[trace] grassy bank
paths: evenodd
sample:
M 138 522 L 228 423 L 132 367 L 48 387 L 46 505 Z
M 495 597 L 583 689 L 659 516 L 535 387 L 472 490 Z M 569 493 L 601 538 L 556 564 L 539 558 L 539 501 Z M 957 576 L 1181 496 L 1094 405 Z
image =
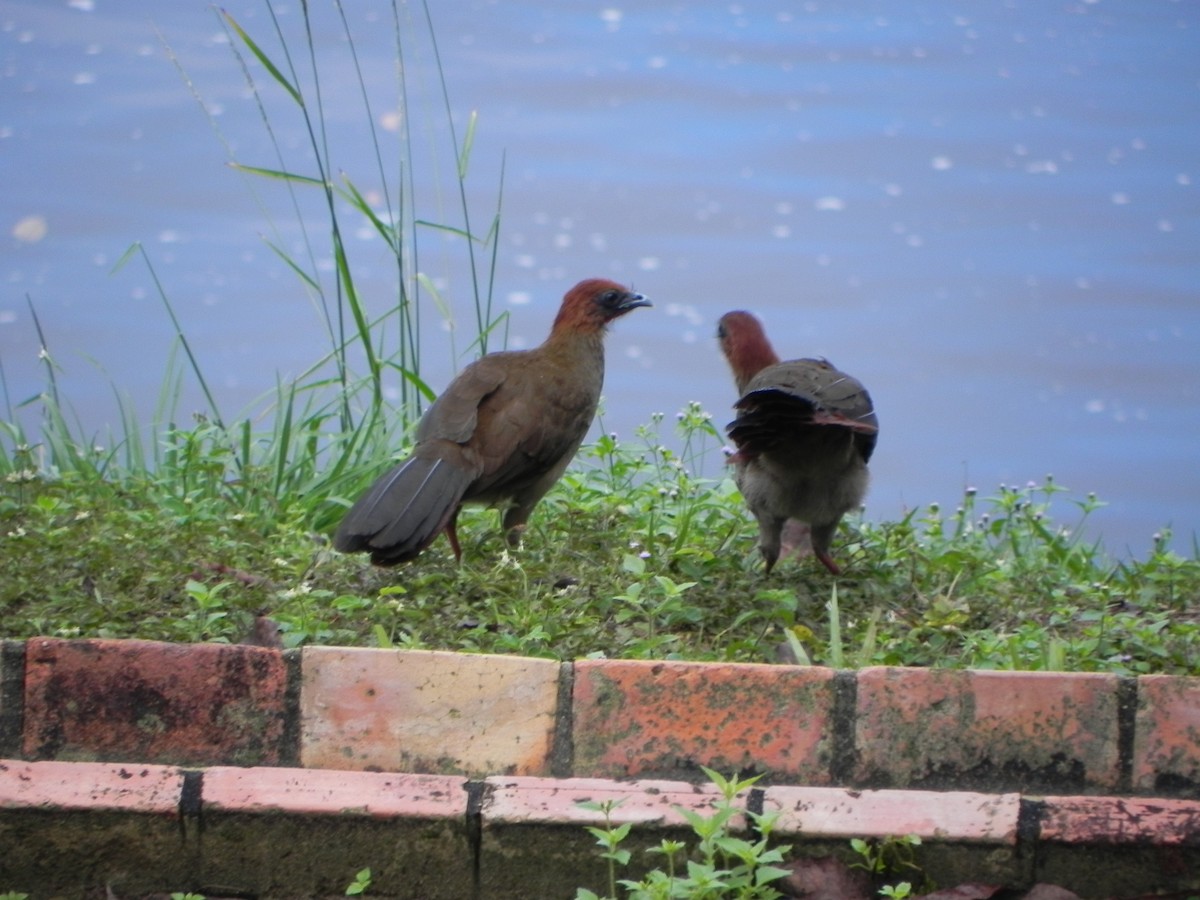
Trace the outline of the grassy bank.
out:
M 1200 674 L 1200 559 L 1182 557 L 1161 546 L 1143 560 L 1112 561 L 1099 547 L 1079 542 L 1056 515 L 1066 514 L 1077 524 L 1095 500 L 1076 500 L 1052 482 L 964 497 L 957 509 L 924 508 L 894 522 L 849 521 L 834 546 L 848 573 L 835 581 L 812 559 L 789 559 L 764 578 L 755 545 L 755 529 L 731 481 L 697 479 L 688 456 L 720 446 L 705 412 L 692 405 L 673 423 L 651 423 L 628 445 L 606 437 L 586 446 L 562 482 L 537 509 L 522 549 L 506 553 L 495 511 L 474 510 L 463 515 L 464 562 L 456 566 L 444 539 L 407 567 L 386 571 L 330 550 L 327 533 L 346 499 L 332 492 L 280 490 L 276 461 L 234 467 L 226 431 L 209 424 L 171 435 L 167 463 L 153 471 L 116 470 L 108 456 L 51 477 L 22 449 L 5 454 L 0 519 L 0 637 L 43 635 L 129 637 L 185 641 L 241 641 L 252 629 L 256 612 L 270 613 L 287 647 L 311 642 L 525 654 L 567 659 L 599 654 L 616 657 L 802 661 L 852 667 L 875 664 Z M 664 447 L 662 428 L 678 427 L 688 452 L 682 457 Z M 381 456 L 350 479 L 355 488 L 388 462 Z

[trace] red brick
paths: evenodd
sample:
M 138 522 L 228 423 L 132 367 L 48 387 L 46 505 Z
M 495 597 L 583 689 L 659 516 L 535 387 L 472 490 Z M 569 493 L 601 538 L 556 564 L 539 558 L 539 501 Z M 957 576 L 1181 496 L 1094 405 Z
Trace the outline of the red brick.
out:
M 120 765 L 93 763 L 0 761 L 0 809 L 37 809 L 45 811 L 77 811 L 92 812 L 111 811 L 171 815 L 178 815 L 184 775 L 176 768 L 156 765 Z
M 1043 798 L 1044 810 L 1041 820 L 1040 840 L 1072 844 L 1127 844 L 1200 846 L 1200 801 L 1127 797 L 1050 796 Z
M 200 765 L 211 763 L 268 764 L 278 762 L 281 753 L 286 675 L 282 654 L 265 648 L 213 644 L 187 645 L 125 640 L 65 640 L 38 638 L 27 641 L 24 752 L 29 757 L 68 760 L 130 761 Z
M 302 769 L 213 767 L 204 772 L 202 794 L 205 809 L 249 813 L 281 813 L 297 815 L 358 815 L 377 818 L 463 819 L 467 812 L 466 782 L 462 777 Z
M 1119 784 L 1117 678 L 1112 675 L 882 668 L 872 668 L 858 672 L 856 738 L 858 758 L 854 775 L 855 784 L 898 787 L 979 788 L 996 790 L 1113 789 Z
M 960 842 L 1014 845 L 1016 841 L 1020 799 L 1019 794 L 887 790 L 865 791 L 815 787 L 769 787 L 765 790 L 764 813 L 778 812 L 776 833 L 803 835 L 805 839 L 861 837 L 865 839 L 914 834 L 922 838 Z
M 581 776 L 624 777 L 642 774 L 669 777 L 683 771 L 694 777 L 699 764 L 727 774 L 746 769 L 769 770 L 776 779 L 790 778 L 816 784 L 829 783 L 834 671 L 825 668 L 738 664 L 589 660 L 576 662 L 573 707 L 574 773 Z
M 1133 786 L 1135 791 L 1145 792 L 1189 790 L 1193 793 L 1200 792 L 1200 677 L 1144 676 L 1138 679 L 1138 700 L 1133 765 Z

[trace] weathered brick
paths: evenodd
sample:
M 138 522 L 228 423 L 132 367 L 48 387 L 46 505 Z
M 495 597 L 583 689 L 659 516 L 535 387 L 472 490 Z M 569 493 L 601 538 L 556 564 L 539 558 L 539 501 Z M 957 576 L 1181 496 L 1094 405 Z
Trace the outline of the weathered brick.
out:
M 371 869 L 370 895 L 385 897 L 459 898 L 473 896 L 472 850 L 468 828 L 466 782 L 462 777 L 307 769 L 214 767 L 203 772 L 202 883 L 224 885 L 230 895 L 281 897 L 340 896 L 359 870 Z
M 1132 766 L 1134 791 L 1139 792 L 1165 793 L 1195 797 L 1200 795 L 1200 678 L 1161 676 L 1143 676 L 1138 679 L 1138 704 Z
M 813 787 L 768 787 L 765 791 L 764 812 L 780 814 L 775 828 L 778 833 L 802 835 L 807 839 L 836 838 L 879 838 L 914 834 L 924 839 L 1012 845 L 1016 843 L 1020 798 L 1016 793 L 999 794 L 941 791 L 865 790 Z
M 798 779 L 811 784 L 829 783 L 834 671 L 825 668 L 739 664 L 588 660 L 575 663 L 573 716 L 574 772 L 580 776 L 616 777 L 643 776 L 695 778 L 701 765 L 729 774 L 748 769 L 767 771 L 777 780 Z
M 1009 791 L 1113 790 L 1119 782 L 1117 677 L 1112 675 L 887 668 L 872 668 L 858 672 L 854 784 L 875 787 L 915 787 Z
M 24 755 L 37 759 L 127 761 L 199 765 L 212 763 L 273 764 L 279 760 L 284 729 L 285 666 L 280 652 L 256 647 L 213 644 L 187 645 L 128 640 L 65 640 L 38 638 L 27 641 L 24 725 Z
M 1200 802 L 1187 800 L 1131 797 L 1048 796 L 1041 799 L 1043 806 L 1039 835 L 1041 840 L 1061 843 L 1110 845 L 1139 844 L 1150 846 L 1177 845 L 1200 848 Z
M 722 796 L 712 785 L 700 786 L 678 781 L 638 780 L 625 782 L 596 778 L 555 779 L 530 777 L 491 777 L 486 780 L 487 789 L 482 814 L 485 827 L 501 824 L 557 823 L 601 826 L 605 820 L 603 813 L 580 806 L 582 802 L 611 803 L 610 821 L 616 825 L 627 823 L 667 827 L 688 825 L 687 819 L 679 810 L 686 809 L 702 815 L 710 815 Z M 745 828 L 745 817 L 740 813 L 729 819 L 729 828 L 737 830 Z M 744 791 L 734 802 L 739 806 L 745 805 Z
M 413 774 L 254 767 L 247 768 L 213 767 L 204 771 L 202 801 L 206 811 L 257 813 L 279 813 L 293 815 L 359 815 L 378 818 L 464 819 L 467 812 L 466 781 L 461 777 Z
M 175 767 L 139 764 L 77 763 L 52 761 L 26 762 L 0 760 L 0 808 L 13 810 L 70 811 L 95 812 L 113 811 L 174 816 L 178 815 L 183 783 L 183 773 Z

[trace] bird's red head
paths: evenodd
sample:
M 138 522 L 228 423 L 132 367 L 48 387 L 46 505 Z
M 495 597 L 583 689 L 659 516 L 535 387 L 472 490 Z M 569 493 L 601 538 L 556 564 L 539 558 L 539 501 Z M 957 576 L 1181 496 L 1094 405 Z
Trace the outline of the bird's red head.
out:
M 602 332 L 607 323 L 638 307 L 648 307 L 653 304 L 644 296 L 610 280 L 597 278 L 582 280 L 566 293 L 552 329 L 552 333 L 565 329 L 576 332 Z
M 717 336 L 723 353 L 729 363 L 740 393 L 749 381 L 761 370 L 780 361 L 768 339 L 759 320 L 747 311 L 730 311 L 722 316 L 718 323 Z

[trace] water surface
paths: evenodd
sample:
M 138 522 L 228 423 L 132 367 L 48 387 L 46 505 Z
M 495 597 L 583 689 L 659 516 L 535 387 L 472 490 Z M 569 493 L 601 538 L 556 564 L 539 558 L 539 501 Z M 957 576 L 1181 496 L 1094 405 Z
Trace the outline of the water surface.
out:
M 530 346 L 543 338 L 562 292 L 582 276 L 602 275 L 633 283 L 657 304 L 618 322 L 611 335 L 604 427 L 630 439 L 637 425 L 698 400 L 723 423 L 734 395 L 712 334 L 721 313 L 741 307 L 761 315 L 783 356 L 826 356 L 870 387 L 882 425 L 867 516 L 887 519 L 934 500 L 952 507 L 966 488 L 1055 480 L 1110 503 L 1088 525 L 1115 555 L 1144 554 L 1161 526 L 1174 526 L 1176 548 L 1189 553 L 1200 506 L 1200 203 L 1200 5 L 1170 0 L 777 3 L 584 5 L 503 1 L 430 4 L 460 139 L 472 110 L 479 118 L 468 183 L 474 223 L 487 227 L 504 167 L 502 226 L 495 274 L 497 307 L 511 312 L 509 346 Z M 66 395 L 89 430 L 116 422 L 114 383 L 150 419 L 170 350 L 173 331 L 144 263 L 111 268 L 133 241 L 142 242 L 228 417 L 316 361 L 329 345 L 320 316 L 264 238 L 299 253 L 299 227 L 281 185 L 236 174 L 226 161 L 276 167 L 274 152 L 216 14 L 206 3 L 87 0 L 0 3 L 0 163 L 3 167 L 0 357 L 14 404 L 45 387 L 27 297 L 36 307 Z M 438 83 L 420 7 L 401 7 L 418 216 L 461 225 Z M 376 199 L 383 193 L 343 26 L 325 4 L 315 4 L 324 107 L 337 164 Z M 388 5 L 355 1 L 346 10 L 393 187 L 399 166 L 394 30 Z M 423 374 L 439 389 L 469 354 L 471 283 L 461 243 L 424 233 L 420 264 L 450 300 L 459 328 L 453 342 L 430 311 Z M 347 213 L 355 275 L 378 311 L 395 301 L 395 276 L 371 231 Z M 293 169 L 311 172 L 311 157 L 296 113 L 255 62 L 272 124 Z M 225 5 L 264 45 L 277 46 L 263 3 Z M 278 20 L 298 50 L 299 4 L 277 5 Z M 304 221 L 320 227 L 319 196 L 302 193 Z M 183 411 L 204 408 L 197 389 L 186 385 Z

